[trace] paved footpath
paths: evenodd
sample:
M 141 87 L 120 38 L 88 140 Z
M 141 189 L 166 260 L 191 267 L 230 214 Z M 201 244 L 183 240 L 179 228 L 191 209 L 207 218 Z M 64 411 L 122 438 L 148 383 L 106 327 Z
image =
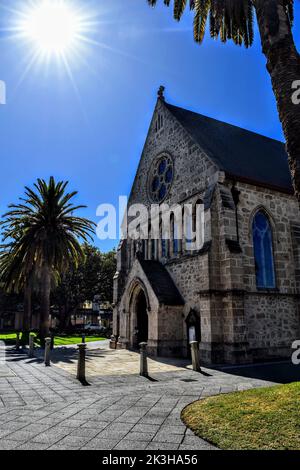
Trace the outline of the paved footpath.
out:
M 112 352 L 105 349 L 88 352 L 88 380 L 91 386 L 82 386 L 73 376 L 75 351 L 68 348 L 55 351 L 53 355 L 54 365 L 46 369 L 40 359 L 30 359 L 25 355 L 7 348 L 7 361 L 5 366 L 0 366 L 0 449 L 69 449 L 73 450 L 82 449 L 109 450 L 113 449 L 182 450 L 215 449 L 211 445 L 195 436 L 181 421 L 180 414 L 183 408 L 189 403 L 208 396 L 256 387 L 272 385 L 272 382 L 244 377 L 210 369 L 204 369 L 204 374 L 197 373 L 187 368 L 181 363 L 177 366 L 166 360 L 153 361 L 152 381 L 139 376 L 132 365 L 133 356 L 129 362 L 130 375 L 115 373 L 110 361 L 118 363 L 118 352 Z M 122 367 L 126 367 L 126 352 L 124 352 Z M 106 362 L 99 366 L 104 356 Z

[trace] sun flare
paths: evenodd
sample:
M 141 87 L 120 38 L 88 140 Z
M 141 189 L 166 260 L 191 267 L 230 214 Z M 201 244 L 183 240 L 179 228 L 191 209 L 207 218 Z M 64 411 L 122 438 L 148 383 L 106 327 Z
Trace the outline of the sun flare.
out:
M 76 9 L 74 8 L 69 0 L 40 0 L 27 9 L 19 25 L 19 30 L 22 36 L 33 44 L 39 54 L 49 56 L 55 55 L 58 56 L 67 55 L 79 45 L 80 39 L 84 31 L 84 19 Z
M 38 75 L 45 80 L 49 75 L 60 80 L 68 79 L 79 103 L 83 111 L 83 102 L 77 80 L 77 73 L 82 78 L 82 71 L 96 75 L 97 72 L 90 58 L 98 56 L 100 50 L 109 54 L 113 53 L 127 57 L 123 52 L 110 46 L 103 40 L 105 29 L 110 22 L 106 19 L 109 9 L 105 9 L 93 0 L 14 0 L 14 5 L 5 6 L 8 16 L 7 26 L 2 30 L 6 36 L 15 46 L 20 58 L 20 71 L 17 89 L 32 73 L 32 77 Z

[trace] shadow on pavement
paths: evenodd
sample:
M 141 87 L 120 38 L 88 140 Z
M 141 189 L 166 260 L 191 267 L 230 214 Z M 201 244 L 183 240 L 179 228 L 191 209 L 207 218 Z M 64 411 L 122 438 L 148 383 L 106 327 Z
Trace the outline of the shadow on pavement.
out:
M 40 349 L 35 349 L 34 355 L 33 359 L 28 357 L 28 350 L 24 349 L 17 351 L 14 349 L 8 349 L 6 357 L 7 362 L 18 362 L 28 358 L 28 363 L 39 363 L 43 362 L 44 350 Z M 51 351 L 51 363 L 56 364 L 54 363 L 62 362 L 71 364 L 77 361 L 78 357 L 78 351 L 76 347 L 72 348 L 68 347 L 67 348 L 61 347 Z M 95 357 L 101 357 L 101 355 L 95 351 L 90 350 L 87 351 L 86 360 L 87 363 Z
M 218 367 L 218 370 L 230 374 L 243 377 L 259 379 L 276 383 L 281 384 L 285 384 L 293 382 L 300 381 L 300 366 L 293 365 L 289 360 L 285 362 L 276 362 L 260 364 L 249 365 L 228 367 Z
M 285 384 L 297 381 L 300 381 L 300 365 L 296 366 L 289 361 L 273 362 L 261 364 L 257 364 L 238 366 L 222 366 L 216 367 L 213 369 L 229 374 L 237 376 L 261 380 L 281 384 Z M 60 362 L 68 364 L 74 364 L 78 358 L 78 352 L 77 347 L 60 347 L 51 351 L 51 363 L 55 364 Z M 42 349 L 36 349 L 34 358 L 28 358 L 28 350 L 24 349 L 17 351 L 13 348 L 8 348 L 6 358 L 7 362 L 18 362 L 27 358 L 29 363 L 39 363 L 43 362 L 43 357 L 44 353 Z M 189 361 L 185 359 L 178 359 L 170 358 L 156 357 L 152 359 L 159 363 L 173 365 L 187 370 L 191 370 Z M 87 364 L 97 358 L 103 358 L 109 356 L 114 355 L 114 350 L 105 349 L 87 350 L 86 359 Z M 208 377 L 212 375 L 202 369 L 198 374 Z

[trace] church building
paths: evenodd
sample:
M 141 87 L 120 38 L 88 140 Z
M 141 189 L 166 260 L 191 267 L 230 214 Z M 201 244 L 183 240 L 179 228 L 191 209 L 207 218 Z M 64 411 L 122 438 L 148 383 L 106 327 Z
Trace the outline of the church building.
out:
M 189 250 L 189 240 L 176 238 L 176 226 L 170 241 L 163 238 L 144 240 L 142 250 L 137 240 L 123 239 L 118 250 L 117 271 L 114 280 L 114 334 L 118 339 L 117 347 L 136 349 L 140 342 L 147 342 L 150 355 L 181 357 L 188 357 L 190 340 L 198 340 L 201 363 L 207 364 L 234 364 L 292 357 L 292 343 L 300 337 L 300 215 L 299 204 L 294 196 L 284 143 L 167 103 L 161 86 L 148 134 L 127 205 L 142 204 L 148 207 L 155 203 L 202 205 L 204 209 L 203 227 L 204 241 L 198 250 Z

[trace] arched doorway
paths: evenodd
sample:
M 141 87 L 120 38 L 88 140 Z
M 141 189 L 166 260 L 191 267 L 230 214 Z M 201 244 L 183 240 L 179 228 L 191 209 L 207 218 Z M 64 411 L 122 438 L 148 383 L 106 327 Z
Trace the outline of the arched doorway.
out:
M 136 317 L 137 321 L 136 325 L 137 341 L 138 344 L 142 342 L 147 342 L 148 340 L 148 328 L 149 330 L 148 323 L 147 302 L 146 297 L 143 290 L 140 290 L 136 300 Z

